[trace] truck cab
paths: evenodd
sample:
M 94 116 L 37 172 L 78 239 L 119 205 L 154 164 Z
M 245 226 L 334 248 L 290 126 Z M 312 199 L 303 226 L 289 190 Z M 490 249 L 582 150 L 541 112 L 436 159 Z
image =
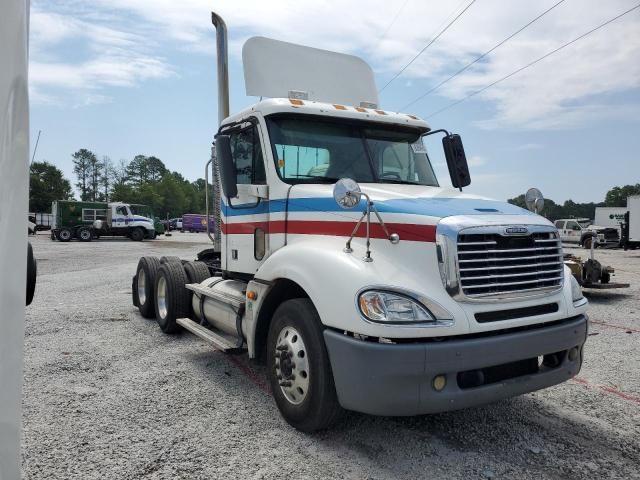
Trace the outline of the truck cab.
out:
M 247 94 L 270 97 L 230 116 L 223 107 L 212 159 L 217 225 L 213 248 L 200 254 L 196 262 L 174 262 L 142 257 L 132 282 L 133 300 L 144 316 L 154 316 L 165 333 L 187 329 L 224 351 L 245 349 L 252 360 L 267 363 L 267 377 L 280 412 L 291 425 L 307 433 L 332 425 L 344 409 L 379 415 L 412 415 L 466 408 L 558 384 L 579 373 L 587 331 L 586 302 L 575 279 L 563 265 L 561 239 L 555 226 L 543 217 L 513 205 L 461 192 L 471 181 L 460 136 L 432 127 L 416 115 L 380 109 L 372 70 L 359 58 L 258 37 L 248 40 L 243 50 Z M 442 138 L 453 189 L 435 176 L 425 144 L 425 137 Z M 225 22 L 213 13 L 218 35 L 218 59 L 226 58 Z M 225 68 L 219 68 L 219 85 L 225 85 Z M 227 95 L 222 87 L 219 100 Z

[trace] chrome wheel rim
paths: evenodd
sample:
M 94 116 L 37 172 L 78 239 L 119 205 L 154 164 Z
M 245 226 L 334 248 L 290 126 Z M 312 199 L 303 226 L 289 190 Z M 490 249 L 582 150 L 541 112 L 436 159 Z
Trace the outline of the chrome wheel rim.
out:
M 166 279 L 161 275 L 158 280 L 157 293 L 156 291 L 157 298 L 158 315 L 163 319 L 166 318 L 167 314 L 166 290 L 167 288 Z
M 137 281 L 137 291 L 139 303 L 143 306 L 146 302 L 146 275 L 144 269 L 142 269 L 138 272 Z
M 65 240 L 69 238 L 70 238 L 70 232 L 66 230 L 62 230 L 59 234 L 60 238 L 65 239 Z
M 286 326 L 280 332 L 277 338 L 275 350 L 275 374 L 281 390 L 287 400 L 291 403 L 297 405 L 303 402 L 308 394 L 310 376 L 308 354 L 304 341 L 299 332 L 294 328 L 290 326 Z
M 82 230 L 80 235 L 83 240 L 86 240 L 90 238 L 90 232 L 86 230 Z

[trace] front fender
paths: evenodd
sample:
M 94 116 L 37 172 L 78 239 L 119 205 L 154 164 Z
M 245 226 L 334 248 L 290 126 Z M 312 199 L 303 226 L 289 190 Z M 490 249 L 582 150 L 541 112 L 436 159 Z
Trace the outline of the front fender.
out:
M 363 239 L 353 239 L 353 253 L 344 253 L 345 239 L 338 237 L 318 237 L 300 242 L 294 242 L 273 253 L 262 265 L 256 274 L 257 279 L 270 282 L 280 279 L 288 279 L 298 284 L 307 294 L 315 306 L 324 325 L 337 329 L 370 336 L 401 338 L 463 334 L 469 331 L 465 313 L 451 299 L 442 286 L 436 261 L 435 246 L 431 243 L 406 241 L 394 246 L 386 240 L 372 240 L 372 262 L 363 262 L 365 250 Z M 451 313 L 456 323 L 450 326 L 392 326 L 366 321 L 360 314 L 356 304 L 357 292 L 366 287 L 381 287 L 385 286 L 419 294 L 433 300 Z

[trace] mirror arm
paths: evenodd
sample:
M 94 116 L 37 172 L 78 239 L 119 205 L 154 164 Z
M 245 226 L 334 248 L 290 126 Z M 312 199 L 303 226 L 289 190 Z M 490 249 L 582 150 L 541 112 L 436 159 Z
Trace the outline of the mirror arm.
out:
M 447 137 L 452 135 L 446 130 L 444 129 L 438 129 L 436 130 L 432 130 L 422 135 L 423 137 L 438 133 L 444 133 Z

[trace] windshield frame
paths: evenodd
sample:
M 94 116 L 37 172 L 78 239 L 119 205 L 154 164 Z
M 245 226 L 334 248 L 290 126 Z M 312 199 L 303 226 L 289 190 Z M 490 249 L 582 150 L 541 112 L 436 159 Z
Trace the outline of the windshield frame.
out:
M 284 183 L 289 185 L 308 184 L 330 184 L 338 180 L 320 176 L 294 179 L 282 176 L 277 164 L 278 154 L 276 150 L 276 143 L 272 140 L 273 134 L 273 120 L 282 119 L 302 119 L 325 123 L 332 123 L 354 127 L 362 131 L 360 135 L 374 181 L 358 182 L 363 183 L 422 186 L 427 187 L 439 187 L 440 185 L 428 153 L 425 151 L 427 167 L 431 170 L 435 185 L 400 181 L 391 179 L 381 180 L 374 165 L 375 161 L 371 152 L 369 143 L 363 133 L 366 128 L 380 130 L 388 129 L 397 132 L 418 133 L 418 139 L 422 139 L 431 129 L 427 127 L 411 126 L 393 123 L 385 123 L 372 120 L 364 120 L 340 117 L 331 117 L 313 114 L 301 113 L 278 112 L 263 117 L 267 128 L 268 141 L 272 156 L 272 163 L 279 179 Z

